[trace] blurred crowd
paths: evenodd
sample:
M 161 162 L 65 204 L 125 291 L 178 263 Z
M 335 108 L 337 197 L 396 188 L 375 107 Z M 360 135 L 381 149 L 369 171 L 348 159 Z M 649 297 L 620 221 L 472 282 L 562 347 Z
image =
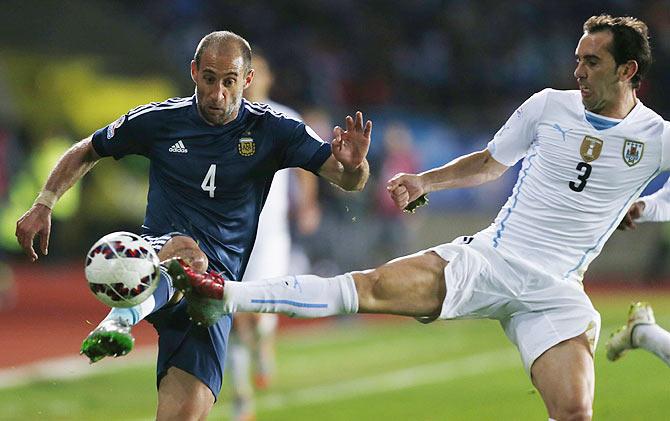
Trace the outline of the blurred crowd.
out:
M 657 109 L 670 110 L 670 100 L 654 87 L 665 85 L 670 65 L 670 2 L 663 0 L 636 1 L 632 0 L 571 0 L 552 2 L 538 0 L 505 2 L 505 7 L 495 0 L 434 0 L 412 1 L 296 0 L 227 2 L 168 0 L 143 1 L 140 12 L 151 24 L 154 40 L 179 73 L 192 54 L 193 46 L 202 34 L 216 28 L 227 28 L 245 35 L 253 46 L 263 48 L 276 64 L 281 76 L 275 94 L 278 101 L 290 103 L 299 108 L 316 104 L 331 111 L 349 108 L 353 105 L 369 109 L 390 107 L 404 112 L 427 113 L 458 126 L 459 130 L 486 131 L 497 128 L 513 106 L 534 92 L 548 86 L 561 89 L 574 88 L 574 50 L 585 20 L 591 15 L 603 13 L 637 16 L 649 24 L 656 61 L 643 95 Z M 128 2 L 129 8 L 137 8 L 136 2 Z
M 670 119 L 670 97 L 662 93 L 670 75 L 670 0 L 554 1 L 533 0 L 501 3 L 493 0 L 356 1 L 350 0 L 205 1 L 201 0 L 94 1 L 8 1 L 0 18 L 0 208 L 0 254 L 16 256 L 13 232 L 16 219 L 29 207 L 55 160 L 69 145 L 139 104 L 172 96 L 188 96 L 193 91 L 187 68 L 198 40 L 211 30 L 228 29 L 243 35 L 271 61 L 276 74 L 272 99 L 297 109 L 325 140 L 346 114 L 361 108 L 375 123 L 370 161 L 373 177 L 364 194 L 351 195 L 323 185 L 320 191 L 324 214 L 317 241 L 303 240 L 317 272 L 328 273 L 375 265 L 406 251 L 422 215 L 405 218 L 388 202 L 384 190 L 386 180 L 395 173 L 419 171 L 444 163 L 459 155 L 483 147 L 517 105 L 534 92 L 546 87 L 573 89 L 574 51 L 585 18 L 602 12 L 639 17 L 649 23 L 655 63 L 639 95 L 643 101 Z M 102 163 L 57 206 L 51 250 L 55 257 L 77 258 L 98 236 L 116 229 L 138 230 L 143 214 L 147 165 L 142 159 Z M 516 177 L 512 170 L 497 184 L 474 190 L 447 192 L 434 196 L 424 214 L 450 211 L 491 214 L 505 199 Z

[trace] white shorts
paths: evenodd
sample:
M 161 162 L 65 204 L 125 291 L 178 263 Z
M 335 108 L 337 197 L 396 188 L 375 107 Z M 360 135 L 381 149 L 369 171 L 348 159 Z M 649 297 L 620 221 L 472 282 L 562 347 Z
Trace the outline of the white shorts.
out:
M 517 346 L 528 375 L 534 361 L 547 350 L 563 341 L 586 333 L 594 353 L 600 330 L 600 316 L 585 293 L 581 284 L 556 278 L 531 267 L 520 259 L 506 259 L 494 248 L 471 237 L 460 237 L 451 243 L 429 248 L 449 263 L 445 269 L 446 295 L 439 319 L 487 318 L 499 320 L 508 338 Z

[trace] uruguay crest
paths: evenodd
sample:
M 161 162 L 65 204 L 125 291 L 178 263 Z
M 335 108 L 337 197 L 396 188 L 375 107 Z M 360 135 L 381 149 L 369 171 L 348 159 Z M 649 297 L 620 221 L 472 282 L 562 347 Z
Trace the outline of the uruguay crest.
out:
M 596 160 L 600 155 L 602 150 L 603 142 L 602 140 L 591 136 L 585 136 L 582 142 L 580 149 L 580 154 L 584 162 L 590 162 Z
M 255 144 L 254 140 L 250 137 L 243 137 L 239 139 L 238 147 L 238 151 L 241 156 L 250 156 L 254 155 L 255 151 Z
M 636 165 L 641 159 L 643 155 L 644 143 L 637 141 L 629 140 L 625 140 L 623 148 L 623 158 L 625 163 L 630 167 Z

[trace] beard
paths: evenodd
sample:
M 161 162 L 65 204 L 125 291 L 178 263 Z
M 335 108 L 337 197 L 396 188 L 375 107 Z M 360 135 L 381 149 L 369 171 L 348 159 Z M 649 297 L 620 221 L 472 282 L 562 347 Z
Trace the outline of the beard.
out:
M 205 109 L 201 109 L 200 111 L 202 115 L 210 124 L 219 126 L 225 124 L 233 119 L 232 117 L 235 110 L 235 106 L 229 106 L 221 112 L 214 112 L 205 107 Z

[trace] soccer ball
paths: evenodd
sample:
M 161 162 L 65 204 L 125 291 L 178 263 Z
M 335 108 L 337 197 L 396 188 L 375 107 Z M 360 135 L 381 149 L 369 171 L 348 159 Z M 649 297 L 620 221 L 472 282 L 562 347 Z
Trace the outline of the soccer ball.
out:
M 114 232 L 103 237 L 94 244 L 89 251 L 86 258 L 85 273 L 89 287 L 95 296 L 106 305 L 113 307 L 131 307 L 139 304 L 148 298 L 154 291 L 159 283 L 160 275 L 160 263 L 157 255 L 149 243 L 138 235 L 128 232 Z

